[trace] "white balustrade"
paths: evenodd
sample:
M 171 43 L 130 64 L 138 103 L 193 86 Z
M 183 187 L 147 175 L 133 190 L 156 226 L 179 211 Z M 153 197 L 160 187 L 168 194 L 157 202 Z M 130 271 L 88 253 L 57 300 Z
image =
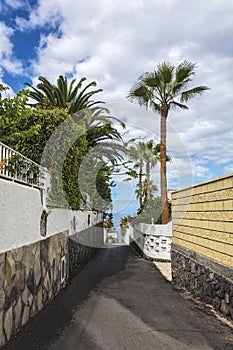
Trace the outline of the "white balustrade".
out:
M 172 232 L 172 222 L 170 222 L 166 225 L 143 224 L 143 223 L 134 226 L 130 233 L 131 240 L 135 242 L 142 251 L 144 255 L 152 259 L 157 260 L 162 260 L 171 261 L 171 255 L 170 250 L 171 252 Z
M 48 181 L 48 174 L 46 169 L 6 145 L 0 142 L 0 176 L 7 179 L 32 186 L 44 189 L 46 186 L 45 182 Z

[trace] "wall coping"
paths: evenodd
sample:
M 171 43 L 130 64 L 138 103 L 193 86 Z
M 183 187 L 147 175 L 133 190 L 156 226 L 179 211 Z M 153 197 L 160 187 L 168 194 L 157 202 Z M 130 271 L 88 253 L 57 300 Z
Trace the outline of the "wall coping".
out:
M 163 235 L 172 237 L 172 221 L 171 221 L 167 223 L 169 224 L 164 225 L 160 224 L 152 224 L 140 223 L 136 225 L 135 224 L 135 229 L 143 234 L 148 235 L 161 236 Z
M 188 190 L 190 190 L 196 187 L 202 186 L 207 184 L 220 181 L 228 178 L 233 177 L 233 173 L 229 173 L 231 174 L 224 175 L 213 179 L 198 183 L 199 184 L 196 184 L 180 189 L 173 191 L 172 190 L 172 195 L 178 193 Z

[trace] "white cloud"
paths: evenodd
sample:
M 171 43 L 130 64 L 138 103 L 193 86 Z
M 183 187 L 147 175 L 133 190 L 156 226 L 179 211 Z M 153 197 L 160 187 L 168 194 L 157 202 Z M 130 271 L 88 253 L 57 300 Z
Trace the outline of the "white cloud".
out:
M 233 164 L 231 164 L 224 167 L 224 172 L 227 173 L 233 173 Z
M 107 91 L 111 87 L 114 92 L 118 90 L 119 81 L 125 81 L 124 86 L 130 86 L 141 72 L 147 69 L 153 69 L 157 63 L 164 59 L 180 60 L 191 55 L 200 62 L 204 61 L 208 50 L 207 37 L 212 37 L 217 33 L 225 32 L 229 25 L 229 16 L 224 15 L 224 21 L 220 20 L 223 15 L 222 4 L 213 1 L 212 8 L 201 1 L 190 1 L 188 5 L 181 6 L 182 1 L 149 1 L 145 2 L 132 0 L 126 3 L 121 0 L 117 2 L 111 2 L 102 0 L 97 3 L 93 1 L 79 2 L 56 0 L 47 1 L 40 0 L 38 9 L 33 11 L 27 24 L 30 27 L 49 24 L 51 20 L 60 18 L 60 30 L 59 37 L 50 34 L 44 47 L 40 49 L 38 53 L 39 57 L 35 72 L 41 67 L 45 72 L 44 59 L 51 59 L 52 64 L 55 59 L 59 62 L 68 60 L 70 65 L 61 67 L 64 73 L 71 73 L 76 70 L 78 76 L 87 75 L 92 79 L 97 79 Z M 218 17 L 218 21 L 216 27 L 208 25 Z M 53 77 L 50 71 L 51 65 L 47 65 L 47 75 Z M 179 10 L 174 15 L 174 6 L 178 6 Z M 188 19 L 191 14 L 196 21 Z M 213 61 L 216 57 L 206 57 Z M 219 55 L 219 49 L 213 53 Z M 232 8 L 231 2 L 227 4 Z M 85 62 L 79 63 L 83 58 Z
M 3 13 L 11 9 L 13 10 L 17 10 L 21 8 L 29 7 L 28 2 L 27 0 L 1 0 L 0 5 L 0 9 L 1 13 Z
M 9 88 L 6 91 L 2 92 L 1 93 L 4 99 L 5 98 L 11 98 L 16 95 L 15 94 L 15 93 L 9 85 L 7 84 L 0 78 L 0 84 L 4 85 L 4 86 Z
M 79 79 L 83 76 L 87 76 L 88 80 L 96 80 L 104 92 L 97 97 L 104 100 L 112 109 L 113 113 L 128 122 L 131 129 L 126 137 L 145 135 L 159 140 L 159 118 L 150 111 L 146 111 L 142 108 L 128 104 L 126 98 L 129 89 L 141 73 L 154 69 L 160 61 L 172 61 L 175 65 L 185 58 L 198 63 L 194 84 L 204 84 L 210 87 L 210 91 L 190 102 L 189 111 L 171 112 L 168 119 L 168 147 L 172 152 L 181 173 L 188 175 L 190 171 L 187 167 L 183 155 L 192 160 L 192 173 L 194 179 L 209 178 L 212 174 L 208 167 L 210 163 L 223 165 L 230 162 L 233 157 L 233 151 L 231 145 L 233 137 L 232 123 L 233 59 L 233 49 L 232 45 L 233 27 L 232 17 L 233 7 L 232 0 L 214 0 L 207 2 L 200 0 L 130 0 L 126 1 L 93 0 L 81 1 L 65 0 L 38 0 L 38 6 L 32 9 L 28 19 L 18 17 L 16 22 L 20 30 L 57 27 L 58 31 L 42 35 L 36 57 L 32 64 L 32 79 L 35 84 L 38 75 L 43 75 L 53 81 L 61 74 L 68 74 Z M 12 58 L 12 48 L 9 38 L 11 34 L 7 33 L 6 40 L 0 47 L 6 47 L 11 58 L 4 66 L 13 71 Z M 170 172 L 170 181 L 175 183 L 177 174 L 174 167 Z M 14 0 L 9 0 L 14 5 Z M 16 71 L 21 69 L 19 65 Z
M 5 5 L 13 9 L 18 9 L 26 5 L 27 3 L 26 1 L 22 0 L 3 0 L 3 3 L 5 3 Z
M 58 22 L 60 20 L 59 9 L 57 5 L 57 1 L 55 0 L 45 1 L 47 0 L 39 0 L 37 6 L 32 7 L 29 15 L 29 19 L 26 19 L 23 17 L 16 16 L 16 23 L 19 29 L 21 30 L 30 29 L 38 27 L 41 27 L 45 25 L 49 25 L 50 27 L 54 27 Z
M 3 77 L 3 70 L 5 70 L 9 73 L 14 75 L 15 74 L 20 74 L 22 71 L 22 65 L 20 61 L 14 57 L 13 49 L 13 45 L 10 38 L 13 34 L 13 29 L 7 26 L 2 22 L 0 22 L 0 77 Z

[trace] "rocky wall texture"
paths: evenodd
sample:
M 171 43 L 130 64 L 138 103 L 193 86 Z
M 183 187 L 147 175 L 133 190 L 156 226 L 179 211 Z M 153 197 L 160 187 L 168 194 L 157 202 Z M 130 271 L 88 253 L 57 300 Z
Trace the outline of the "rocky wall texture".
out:
M 69 239 L 68 247 L 69 249 L 69 278 L 70 280 L 76 276 L 87 262 L 90 261 L 96 252 L 96 249 L 94 248 L 83 245 L 75 241 L 76 240 Z
M 89 228 L 69 237 L 68 247 L 69 255 L 69 278 L 70 280 L 77 275 L 84 265 L 89 261 L 90 261 L 95 254 L 98 248 L 103 247 L 103 222 Z
M 61 282 L 61 258 L 65 256 L 68 260 L 68 239 L 66 234 L 61 233 L 41 241 L 13 250 L 0 254 L 0 347 L 36 314 L 67 284 L 68 274 L 68 263 L 65 267 L 65 277 L 63 282 Z
M 9 339 L 50 301 L 58 294 L 60 290 L 66 286 L 69 278 L 76 276 L 83 266 L 92 258 L 96 251 L 96 247 L 100 247 L 103 242 L 103 225 L 100 223 L 78 233 L 77 236 L 69 237 L 67 232 L 61 233 L 51 236 L 46 239 L 9 251 L 0 254 L 0 346 L 4 345 Z
M 193 295 L 200 298 L 200 300 L 212 305 L 215 309 L 233 320 L 233 269 L 229 268 L 201 255 L 192 252 L 186 249 L 173 245 L 171 254 L 172 260 L 172 272 L 173 282 L 177 285 L 188 290 Z

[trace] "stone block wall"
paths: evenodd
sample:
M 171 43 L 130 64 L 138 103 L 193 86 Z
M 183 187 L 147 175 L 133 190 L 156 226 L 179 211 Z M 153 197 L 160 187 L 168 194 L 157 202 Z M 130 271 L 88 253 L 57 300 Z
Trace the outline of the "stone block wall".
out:
M 4 345 L 9 339 L 50 301 L 58 294 L 60 290 L 66 286 L 68 281 L 75 277 L 84 265 L 92 258 L 103 239 L 103 225 L 101 223 L 78 233 L 77 236 L 69 236 L 67 231 L 63 233 L 56 234 L 43 240 L 8 251 L 0 254 L 0 346 Z M 65 268 L 65 277 L 63 282 L 61 278 L 61 262 L 64 257 L 66 261 Z
M 173 193 L 172 198 L 173 235 L 172 254 L 172 265 L 173 279 L 176 284 L 186 288 L 201 299 L 211 304 L 218 310 L 228 316 L 233 318 L 233 314 L 232 310 L 233 304 L 233 173 L 195 186 L 178 191 Z
M 51 300 L 67 284 L 68 276 L 68 263 L 66 267 L 66 276 L 62 284 L 61 281 L 61 259 L 64 255 L 68 260 L 68 238 L 66 234 L 61 233 L 41 241 L 9 251 L 0 254 L 0 347 L 14 334 L 23 326 Z
M 103 238 L 104 240 L 103 228 L 103 224 L 102 222 L 98 224 L 75 234 L 69 237 L 68 247 L 69 255 L 69 279 L 71 279 L 77 275 L 78 273 L 87 262 L 90 261 L 97 251 L 98 248 L 102 248 L 104 243 Z
M 229 267 L 233 268 L 233 174 L 203 183 L 192 187 L 172 193 L 172 200 L 173 238 L 173 243 L 194 251 Z
M 69 280 L 70 280 L 76 276 L 87 262 L 89 262 L 96 252 L 96 249 L 92 247 L 86 246 L 79 243 L 72 239 L 69 239 L 68 245 L 69 253 Z
M 191 251 L 176 245 L 173 245 L 171 257 L 172 263 L 173 280 L 175 284 L 190 291 L 194 296 L 198 297 L 203 301 L 213 306 L 218 311 L 219 311 L 229 318 L 233 319 L 233 278 L 232 269 L 226 267 L 211 260 L 210 259 Z

